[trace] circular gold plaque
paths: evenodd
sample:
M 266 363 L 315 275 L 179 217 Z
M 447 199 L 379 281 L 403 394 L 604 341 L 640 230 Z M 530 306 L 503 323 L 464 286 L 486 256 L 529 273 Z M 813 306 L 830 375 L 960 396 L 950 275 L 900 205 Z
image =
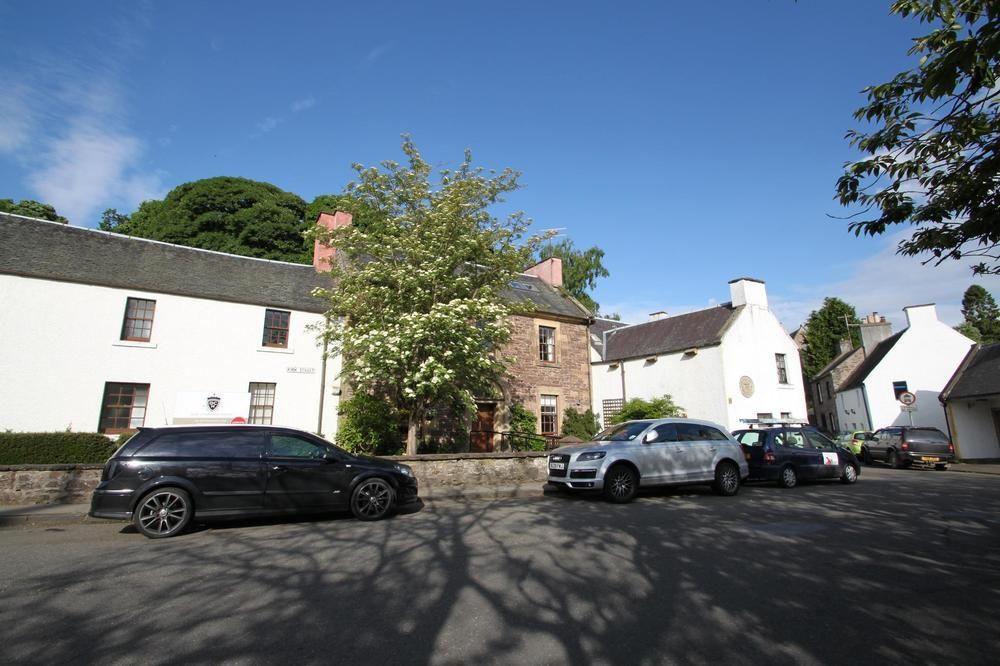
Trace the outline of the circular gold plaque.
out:
M 742 376 L 739 381 L 739 386 L 741 392 L 744 397 L 748 398 L 752 397 L 754 390 L 754 384 L 752 379 L 748 376 Z

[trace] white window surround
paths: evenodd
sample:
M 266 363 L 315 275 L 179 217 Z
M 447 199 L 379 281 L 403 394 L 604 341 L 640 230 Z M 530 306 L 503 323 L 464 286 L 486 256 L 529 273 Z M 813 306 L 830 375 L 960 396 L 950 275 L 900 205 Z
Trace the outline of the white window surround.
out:
M 116 340 L 111 346 L 120 347 L 138 348 L 149 349 L 155 349 L 159 346 L 157 343 L 134 341 Z
M 258 347 L 257 352 L 268 353 L 289 354 L 293 354 L 295 353 L 294 349 L 277 347 Z

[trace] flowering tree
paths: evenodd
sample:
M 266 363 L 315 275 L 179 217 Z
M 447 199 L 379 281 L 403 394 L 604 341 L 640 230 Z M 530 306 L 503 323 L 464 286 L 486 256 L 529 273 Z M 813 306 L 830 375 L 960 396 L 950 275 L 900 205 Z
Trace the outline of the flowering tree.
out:
M 330 303 L 325 336 L 343 359 L 342 376 L 355 390 L 385 395 L 408 416 L 407 454 L 416 454 L 418 426 L 428 410 L 440 405 L 462 405 L 471 410 L 475 393 L 485 392 L 504 373 L 504 360 L 495 353 L 510 336 L 510 316 L 516 307 L 505 295 L 514 276 L 526 266 L 544 238 L 524 236 L 529 222 L 519 211 L 499 220 L 489 209 L 518 187 L 518 173 L 509 169 L 497 174 L 472 166 L 469 150 L 458 169 L 441 171 L 436 178 L 408 136 L 401 145 L 408 163 L 384 162 L 378 167 L 354 166 L 359 178 L 346 192 L 369 211 L 365 225 L 313 231 L 320 239 L 338 251 L 331 273 L 335 287 L 320 292 Z

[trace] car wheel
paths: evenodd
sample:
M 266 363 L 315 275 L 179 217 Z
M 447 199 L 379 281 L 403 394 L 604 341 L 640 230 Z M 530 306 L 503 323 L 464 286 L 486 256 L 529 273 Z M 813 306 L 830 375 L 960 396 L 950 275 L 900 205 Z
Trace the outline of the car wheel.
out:
M 887 463 L 890 468 L 895 469 L 899 469 L 900 466 L 897 454 L 894 450 L 890 450 L 887 455 Z
M 390 484 L 381 478 L 373 477 L 360 482 L 352 493 L 351 506 L 352 513 L 360 520 L 369 521 L 382 519 L 389 513 L 394 503 L 394 492 Z
M 948 469 L 948 465 L 946 464 L 936 464 L 934 469 L 938 470 L 943 471 Z
M 858 471 L 853 464 L 846 464 L 841 477 L 841 481 L 846 484 L 852 484 L 856 482 L 858 478 Z
M 194 510 L 190 495 L 180 488 L 168 487 L 155 489 L 142 498 L 133 513 L 133 524 L 138 531 L 148 538 L 163 538 L 175 536 L 184 530 L 190 522 Z
M 786 488 L 794 488 L 797 484 L 797 474 L 794 468 L 790 464 L 781 470 L 778 481 L 779 486 Z
M 738 493 L 740 486 L 739 470 L 734 463 L 723 461 L 716 467 L 713 488 L 717 494 L 724 496 L 733 496 Z
M 604 493 L 607 499 L 616 503 L 628 503 L 636 496 L 638 488 L 638 477 L 635 471 L 627 465 L 620 464 L 612 467 L 605 476 L 604 483 Z
M 867 448 L 862 448 L 862 459 L 865 465 L 869 466 L 873 465 L 873 459 L 870 452 Z

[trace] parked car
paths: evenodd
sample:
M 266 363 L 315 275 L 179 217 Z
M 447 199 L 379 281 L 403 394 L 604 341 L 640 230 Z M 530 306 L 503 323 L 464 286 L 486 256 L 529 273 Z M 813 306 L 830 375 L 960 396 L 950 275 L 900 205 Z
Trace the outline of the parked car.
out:
M 838 479 L 847 484 L 855 484 L 860 473 L 860 463 L 853 453 L 811 427 L 778 427 L 766 429 L 734 431 L 733 436 L 740 442 L 749 465 L 750 479 L 776 481 L 781 487 L 792 488 L 804 479 Z
M 290 428 L 247 425 L 173 426 L 140 428 L 106 463 L 100 482 L 93 492 L 90 517 L 130 520 L 141 534 L 151 538 L 171 537 L 183 531 L 194 518 L 203 518 L 350 510 L 360 520 L 377 520 L 389 514 L 395 506 L 417 501 L 418 485 L 409 466 L 348 453 L 316 435 Z
M 842 434 L 836 440 L 838 444 L 850 450 L 860 461 L 862 458 L 864 445 L 867 440 L 872 434 L 871 432 L 859 430 Z
M 865 442 L 864 459 L 869 464 L 874 461 L 884 462 L 894 469 L 915 464 L 932 465 L 937 469 L 946 469 L 948 464 L 954 460 L 954 448 L 947 435 L 937 428 L 901 426 L 884 428 L 877 431 Z
M 720 495 L 731 496 L 738 493 L 741 481 L 748 476 L 747 465 L 737 442 L 719 425 L 709 422 L 684 419 L 632 420 L 612 426 L 597 434 L 591 442 L 554 449 L 548 458 L 549 484 L 565 490 L 602 490 L 609 501 L 620 503 L 631 502 L 640 488 L 665 485 L 709 483 Z

